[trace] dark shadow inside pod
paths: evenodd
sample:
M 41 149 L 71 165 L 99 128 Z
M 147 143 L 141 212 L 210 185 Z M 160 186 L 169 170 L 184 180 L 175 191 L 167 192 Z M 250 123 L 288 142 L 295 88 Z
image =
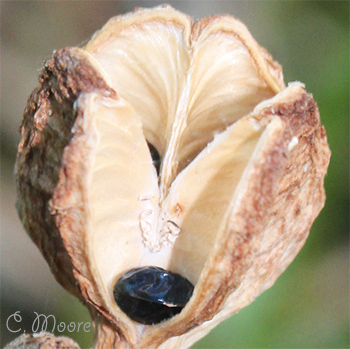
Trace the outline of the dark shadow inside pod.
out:
M 153 161 L 153 165 L 155 166 L 157 173 L 158 177 L 159 176 L 161 161 L 161 159 L 158 151 L 157 150 L 151 143 L 147 142 L 150 152 Z

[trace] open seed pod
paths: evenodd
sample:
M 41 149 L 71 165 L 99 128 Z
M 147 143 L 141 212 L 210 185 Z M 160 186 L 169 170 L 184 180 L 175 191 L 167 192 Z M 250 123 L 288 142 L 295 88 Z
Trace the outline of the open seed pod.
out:
M 257 44 L 243 24 L 230 16 L 213 16 L 193 23 L 192 19 L 167 5 L 151 9 L 138 9 L 129 14 L 112 18 L 84 47 L 60 49 L 44 64 L 39 80 L 39 85 L 30 98 L 24 116 L 16 167 L 18 194 L 17 208 L 25 228 L 42 252 L 58 282 L 88 305 L 98 330 L 96 346 L 102 348 L 188 347 L 229 316 L 246 306 L 271 285 L 292 261 L 304 243 L 312 223 L 325 203 L 323 183 L 330 156 L 325 133 L 321 125 L 316 103 L 300 82 L 284 85 L 281 67 Z M 160 318 L 152 317 L 153 306 L 172 311 Z M 157 296 L 158 276 L 161 276 L 162 298 Z

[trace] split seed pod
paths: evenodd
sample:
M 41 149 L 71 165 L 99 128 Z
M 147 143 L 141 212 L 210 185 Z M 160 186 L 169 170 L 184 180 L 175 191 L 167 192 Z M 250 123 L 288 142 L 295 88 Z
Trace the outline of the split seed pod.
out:
M 58 50 L 46 62 L 40 75 L 38 87 L 29 99 L 21 127 L 22 139 L 19 146 L 16 168 L 18 192 L 18 211 L 25 228 L 46 259 L 58 282 L 88 305 L 98 330 L 96 346 L 101 348 L 120 347 L 187 347 L 205 335 L 216 325 L 254 300 L 258 295 L 271 286 L 294 258 L 304 243 L 312 223 L 324 205 L 323 182 L 330 156 L 324 129 L 321 125 L 316 102 L 298 81 L 285 87 L 281 68 L 256 42 L 243 24 L 230 16 L 213 16 L 193 23 L 192 19 L 167 5 L 151 9 L 138 9 L 129 14 L 112 18 L 84 47 Z M 194 285 L 193 293 L 180 313 L 157 324 L 147 325 L 134 321 L 118 307 L 113 294 L 114 286 L 130 269 L 158 267 L 184 278 Z M 153 301 L 153 294 L 146 296 Z

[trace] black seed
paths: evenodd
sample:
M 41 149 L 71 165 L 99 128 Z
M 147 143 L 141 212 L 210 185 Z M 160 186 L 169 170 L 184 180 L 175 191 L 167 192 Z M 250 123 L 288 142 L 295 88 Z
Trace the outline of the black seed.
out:
M 193 292 L 193 285 L 186 279 L 179 275 L 163 269 L 159 267 L 143 267 L 130 270 L 121 276 L 116 283 L 114 290 L 114 297 L 117 304 L 123 312 L 127 314 L 131 319 L 140 323 L 148 325 L 155 324 L 168 319 L 179 313 L 184 307 L 190 298 Z
M 156 169 L 158 175 L 159 175 L 161 162 L 160 156 L 157 150 L 151 143 L 147 142 L 151 155 L 153 162 L 154 165 Z

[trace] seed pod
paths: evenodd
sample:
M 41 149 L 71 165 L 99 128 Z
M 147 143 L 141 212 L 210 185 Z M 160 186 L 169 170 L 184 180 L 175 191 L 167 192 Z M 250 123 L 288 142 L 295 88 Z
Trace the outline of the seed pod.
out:
M 129 14 L 113 18 L 83 47 L 58 50 L 46 61 L 39 78 L 39 85 L 28 101 L 21 127 L 22 138 L 18 150 L 16 173 L 18 193 L 17 209 L 25 228 L 43 254 L 58 282 L 88 305 L 98 330 L 96 346 L 100 348 L 187 347 L 202 337 L 216 325 L 254 300 L 258 295 L 271 286 L 294 258 L 303 245 L 314 220 L 323 206 L 325 198 L 323 184 L 330 157 L 325 131 L 321 125 L 316 103 L 300 82 L 284 84 L 281 67 L 256 42 L 243 24 L 231 16 L 213 16 L 196 22 L 168 5 L 151 9 L 138 9 Z M 158 324 L 144 325 L 133 320 L 137 312 L 126 312 L 115 302 L 113 291 L 121 276 L 131 269 L 155 266 L 180 275 L 194 286 L 193 294 L 180 313 Z M 157 176 L 157 155 L 149 143 L 156 149 L 162 162 Z

